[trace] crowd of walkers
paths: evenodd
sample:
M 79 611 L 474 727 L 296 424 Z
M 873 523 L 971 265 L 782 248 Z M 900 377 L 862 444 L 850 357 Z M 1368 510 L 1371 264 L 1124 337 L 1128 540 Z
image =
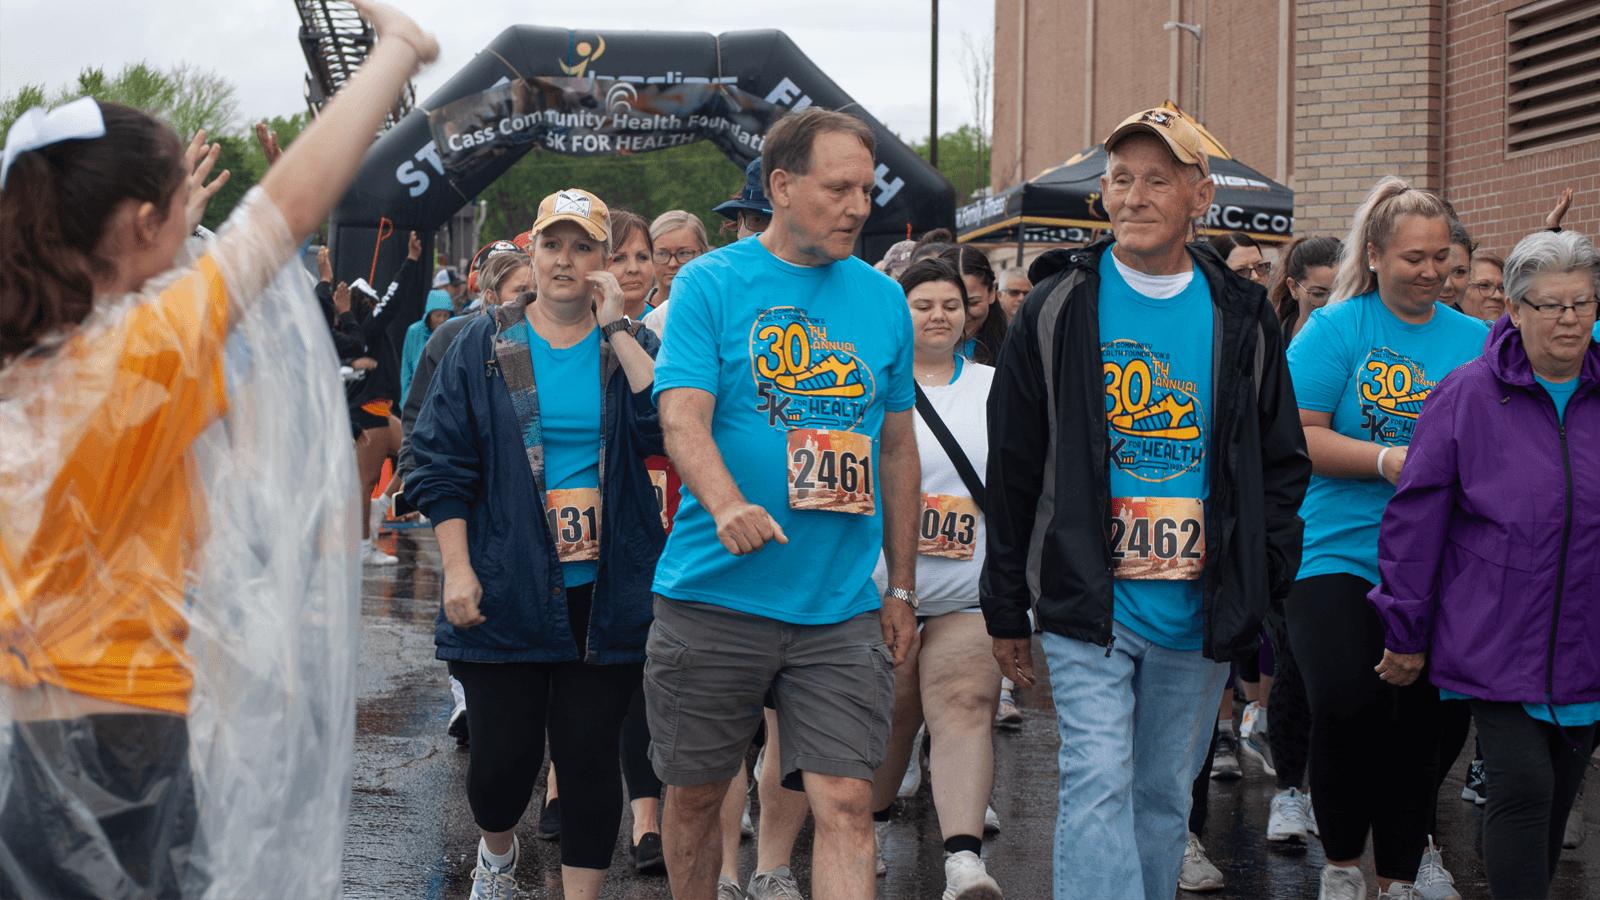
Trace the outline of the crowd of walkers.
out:
M 1343 237 L 1301 236 L 1269 259 L 1246 233 L 1193 239 L 1215 192 L 1200 134 L 1163 109 L 1134 113 L 1105 140 L 1108 237 L 1003 271 L 945 230 L 894 246 L 875 267 L 853 256 L 875 189 L 873 133 L 855 117 L 813 107 L 776 123 L 738 194 L 719 207 L 732 241 L 713 250 L 703 221 L 679 209 L 648 220 L 576 186 L 545 197 L 528 231 L 486 243 L 465 271 L 422 272 L 419 238 L 387 282 L 335 283 L 324 252 L 315 295 L 343 372 L 359 494 L 362 563 L 393 564 L 371 541 L 390 516 L 426 517 L 438 539 L 444 580 L 434 639 L 456 697 L 448 728 L 469 753 L 465 793 L 480 835 L 470 874 L 474 900 L 516 896 L 520 822 L 559 842 L 566 900 L 598 898 L 629 803 L 634 866 L 666 877 L 676 900 L 839 900 L 873 897 L 896 800 L 928 775 L 944 853 L 945 900 L 1000 900 L 1006 887 L 986 870 L 985 836 L 996 831 L 993 729 L 1022 721 L 1015 692 L 1036 686 L 1035 647 L 1045 654 L 1060 736 L 1053 888 L 1056 899 L 1171 895 L 1225 887 L 1204 851 L 1209 787 L 1252 764 L 1277 781 L 1265 832 L 1270 843 L 1323 845 L 1322 900 L 1364 899 L 1368 835 L 1381 900 L 1459 898 L 1434 835 L 1446 773 L 1477 730 L 1465 799 L 1487 804 L 1482 846 L 1493 897 L 1544 897 L 1564 842 L 1600 722 L 1600 333 L 1600 253 L 1559 224 L 1571 196 L 1504 257 L 1478 246 L 1447 201 L 1390 176 L 1373 186 Z M 64 398 L 96 397 L 50 467 L 0 454 L 0 498 L 42 513 L 0 525 L 6 715 L 0 896 L 199 896 L 208 854 L 187 771 L 189 576 L 209 514 L 190 494 L 191 442 L 227 409 L 230 332 L 347 186 L 394 93 L 438 47 L 403 14 L 358 1 L 381 39 L 362 72 L 286 152 L 263 134 L 270 169 L 223 230 L 179 253 L 225 176 L 208 180 L 217 152 L 129 108 L 90 100 L 20 120 L 0 169 L 0 425 L 7 443 L 52 431 Z M 806 818 L 815 823 L 809 893 L 789 865 Z M 418 284 L 433 285 L 397 351 L 390 327 Z M 737 845 L 755 831 L 756 870 L 741 876 Z M 386 458 L 395 476 L 372 502 Z M 549 746 L 547 789 L 532 804 Z

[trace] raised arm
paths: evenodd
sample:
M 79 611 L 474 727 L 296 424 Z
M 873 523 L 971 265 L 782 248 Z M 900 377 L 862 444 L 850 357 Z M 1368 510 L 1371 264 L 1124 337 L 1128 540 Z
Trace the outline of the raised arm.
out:
M 364 0 L 352 0 L 362 18 L 374 27 L 380 40 L 358 72 L 332 99 L 317 118 L 294 140 L 278 162 L 270 167 L 259 184 L 286 221 L 294 243 L 301 242 L 326 219 L 333 206 L 347 191 L 393 102 L 418 67 L 435 59 L 440 51 L 436 41 L 405 14 L 385 4 Z

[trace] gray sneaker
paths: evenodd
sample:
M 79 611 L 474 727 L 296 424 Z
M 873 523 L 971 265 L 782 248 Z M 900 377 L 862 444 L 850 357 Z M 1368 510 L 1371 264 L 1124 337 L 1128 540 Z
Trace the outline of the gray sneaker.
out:
M 1183 890 L 1198 892 L 1220 890 L 1225 886 L 1224 877 L 1218 868 L 1206 857 L 1204 849 L 1196 835 L 1190 831 L 1188 835 L 1183 857 L 1178 887 Z
M 1395 881 L 1387 891 L 1380 890 L 1377 900 L 1422 900 L 1423 896 L 1415 885 Z
M 1366 889 L 1364 875 L 1358 867 L 1348 867 L 1325 865 L 1321 874 L 1318 900 L 1366 900 Z
M 1453 878 L 1443 865 L 1442 856 L 1430 835 L 1428 839 L 1428 850 L 1423 854 L 1415 882 L 1416 895 L 1423 900 L 1461 900 L 1460 895 L 1453 886 Z
M 745 896 L 750 900 L 805 900 L 788 866 L 780 866 L 770 872 L 752 874 Z
M 747 896 L 737 883 L 730 880 L 725 876 L 719 875 L 717 887 L 716 900 L 747 900 Z

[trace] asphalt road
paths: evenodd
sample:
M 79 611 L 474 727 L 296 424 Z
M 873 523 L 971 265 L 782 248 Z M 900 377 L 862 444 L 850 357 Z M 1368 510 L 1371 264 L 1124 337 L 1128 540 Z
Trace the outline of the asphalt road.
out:
M 424 528 L 381 535 L 378 546 L 400 557 L 399 565 L 364 571 L 355 768 L 343 867 L 346 898 L 467 898 L 477 837 L 463 789 L 467 757 L 444 732 L 451 702 L 444 664 L 434 659 L 432 631 L 440 589 L 439 550 L 430 530 Z M 1017 697 L 1027 719 L 1017 732 L 996 732 L 996 786 L 993 799 L 1003 830 L 985 843 L 986 864 L 1009 900 L 1047 900 L 1051 894 L 1051 857 L 1056 807 L 1056 736 L 1053 704 L 1045 678 L 1040 687 Z M 1275 782 L 1247 760 L 1243 780 L 1213 783 L 1205 844 L 1212 860 L 1226 875 L 1227 888 L 1209 896 L 1231 898 L 1315 898 L 1322 859 L 1320 846 L 1285 853 L 1263 837 Z M 926 778 L 920 793 L 900 805 L 887 847 L 889 874 L 877 881 L 881 900 L 930 900 L 943 892 L 941 841 Z M 1465 900 L 1489 897 L 1476 842 L 1483 809 L 1457 800 L 1467 760 L 1463 757 L 1447 782 L 1440 804 L 1440 841 L 1446 864 Z M 1549 896 L 1566 900 L 1600 900 L 1600 783 L 1592 783 L 1585 799 L 1589 835 L 1582 849 L 1565 853 Z M 533 806 L 519 830 L 523 856 L 518 871 L 519 897 L 560 900 L 559 848 L 534 837 L 538 809 Z M 612 867 L 601 895 L 609 900 L 669 900 L 666 878 L 636 875 L 629 859 L 630 818 L 625 814 Z M 794 869 L 803 889 L 809 885 L 810 825 L 797 841 Z M 747 879 L 754 863 L 755 841 L 745 840 L 741 848 L 741 874 Z M 1378 893 L 1368 854 L 1369 897 Z

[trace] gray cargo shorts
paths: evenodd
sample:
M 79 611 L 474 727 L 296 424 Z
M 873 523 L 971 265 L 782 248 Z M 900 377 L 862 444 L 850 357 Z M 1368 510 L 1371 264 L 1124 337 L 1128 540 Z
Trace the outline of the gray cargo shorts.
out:
M 688 786 L 729 780 L 737 773 L 763 713 L 763 697 L 769 686 L 773 691 L 780 737 L 780 771 L 786 788 L 801 790 L 800 771 L 871 780 L 874 769 L 884 762 L 894 703 L 893 662 L 883 638 L 877 609 L 832 625 L 798 625 L 703 603 L 675 600 L 656 594 L 654 601 L 655 618 L 647 643 L 644 682 L 647 715 L 652 739 L 649 753 L 656 775 L 668 785 Z

